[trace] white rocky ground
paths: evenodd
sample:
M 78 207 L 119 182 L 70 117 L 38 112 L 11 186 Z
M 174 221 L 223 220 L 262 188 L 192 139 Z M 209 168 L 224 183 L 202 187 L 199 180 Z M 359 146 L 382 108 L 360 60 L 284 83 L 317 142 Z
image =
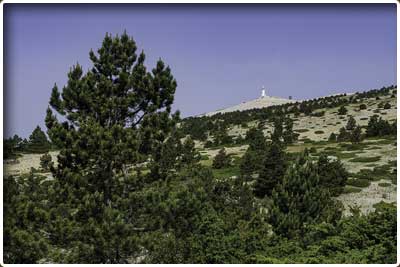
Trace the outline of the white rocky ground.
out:
M 224 113 L 236 111 L 240 111 L 257 108 L 262 108 L 270 106 L 279 105 L 287 103 L 296 102 L 295 100 L 291 100 L 277 97 L 269 96 L 265 96 L 251 101 L 243 102 L 237 105 L 217 110 L 213 112 L 206 113 L 205 116 L 211 116 L 218 113 Z

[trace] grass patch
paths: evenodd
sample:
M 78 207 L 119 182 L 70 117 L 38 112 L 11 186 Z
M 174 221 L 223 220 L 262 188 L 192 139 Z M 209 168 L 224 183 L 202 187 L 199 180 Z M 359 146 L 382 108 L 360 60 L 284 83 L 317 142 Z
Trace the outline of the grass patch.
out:
M 233 166 L 231 167 L 219 169 L 212 169 L 213 174 L 215 178 L 228 178 L 233 176 L 237 176 L 241 173 L 240 172 L 239 166 Z
M 390 187 L 391 185 L 391 183 L 384 182 L 382 183 L 378 183 L 378 186 L 383 187 Z
M 360 157 L 354 158 L 348 161 L 352 162 L 355 162 L 366 163 L 379 161 L 381 157 L 380 156 L 376 156 L 374 157 Z
M 343 194 L 354 193 L 358 193 L 358 192 L 362 191 L 362 189 L 358 187 L 349 186 L 345 186 L 343 190 Z
M 207 155 L 201 155 L 200 160 L 207 161 L 205 160 L 209 160 L 209 156 Z
M 391 207 L 395 204 L 393 203 L 389 203 L 382 201 L 379 202 L 374 204 L 373 203 L 373 207 L 376 209 L 378 208 Z
M 346 184 L 354 187 L 364 188 L 369 186 L 370 185 L 370 181 L 365 179 L 357 179 L 351 178 L 347 180 Z

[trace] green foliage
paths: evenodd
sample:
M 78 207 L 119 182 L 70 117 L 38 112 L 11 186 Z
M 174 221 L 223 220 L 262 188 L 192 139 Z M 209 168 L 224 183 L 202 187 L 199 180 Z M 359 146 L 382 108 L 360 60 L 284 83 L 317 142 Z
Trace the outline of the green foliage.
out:
M 360 188 L 367 187 L 370 185 L 370 181 L 365 179 L 358 179 L 350 178 L 352 179 L 348 179 L 346 183 L 348 185 L 356 187 L 362 187 Z
M 267 197 L 271 195 L 273 190 L 281 181 L 288 165 L 283 145 L 278 141 L 273 141 L 270 145 L 266 155 L 263 161 L 263 167 L 256 181 L 254 188 L 254 192 L 257 197 L 262 198 L 267 195 Z
M 328 155 L 322 155 L 318 158 L 317 165 L 317 172 L 320 178 L 319 184 L 330 191 L 331 195 L 336 196 L 340 195 L 343 191 L 345 185 L 349 175 L 340 160 L 329 160 Z
M 362 137 L 361 128 L 360 126 L 357 126 L 351 131 L 350 136 L 350 140 L 353 144 L 357 144 L 361 142 L 362 141 Z
M 178 128 L 179 112 L 171 116 L 171 109 L 177 84 L 168 68 L 160 59 L 152 71 L 146 70 L 144 52 L 136 56 L 136 43 L 125 33 L 120 37 L 107 35 L 97 53 L 89 52 L 93 66 L 85 75 L 79 65 L 73 67 L 68 75 L 68 83 L 60 93 L 56 85 L 53 89 L 46 118 L 49 137 L 60 149 L 57 166 L 51 167 L 51 155 L 45 154 L 41 161 L 43 169 L 51 168 L 54 180 L 39 175 L 33 169 L 29 175 L 4 176 L 4 262 L 9 263 L 286 263 L 394 263 L 396 259 L 396 208 L 392 205 L 378 205 L 375 212 L 365 215 L 355 212 L 351 218 L 341 217 L 341 206 L 331 197 L 341 191 L 348 175 L 339 161 L 332 161 L 322 155 L 315 163 L 306 153 L 299 157 L 285 154 L 285 145 L 296 140 L 291 120 L 283 118 L 287 112 L 310 114 L 321 107 L 339 107 L 349 102 L 346 98 L 336 96 L 274 107 L 196 119 L 185 119 Z M 244 141 L 249 143 L 249 148 L 240 161 L 242 176 L 231 178 L 239 173 L 239 163 L 222 149 L 214 160 L 214 170 L 196 163 L 202 158 L 195 148 L 193 139 L 205 141 L 210 134 L 215 141 L 211 145 L 233 144 L 232 138 L 227 134 L 230 124 L 247 123 L 254 120 L 265 121 L 272 117 L 275 124 L 271 142 L 267 142 L 260 128 L 250 129 Z M 388 166 L 376 168 L 370 173 L 394 178 L 395 161 Z M 6 145 L 8 155 L 16 155 L 24 142 L 14 137 Z M 43 132 L 35 130 L 31 142 L 42 149 L 46 146 Z M 356 94 L 357 99 L 381 95 L 390 89 L 383 89 Z M 254 172 L 261 172 L 255 184 L 245 179 Z M 263 199 L 255 198 L 253 191 L 260 197 L 269 196 Z
M 368 108 L 367 107 L 365 104 L 360 104 L 359 108 L 360 110 L 364 110 Z
M 50 170 L 50 169 L 53 165 L 52 159 L 50 154 L 48 153 L 46 153 L 40 157 L 40 165 L 42 169 L 46 171 Z
M 343 126 L 341 129 L 340 127 L 339 133 L 337 137 L 337 141 L 339 142 L 343 142 L 348 140 L 349 138 L 349 134 Z
M 129 255 L 135 255 L 138 251 L 134 228 L 134 221 L 126 216 L 125 203 L 128 192 L 135 186 L 127 176 L 128 165 L 143 164 L 148 158 L 151 170 L 147 177 L 149 181 L 166 179 L 166 172 L 174 166 L 175 162 L 157 162 L 163 155 L 176 153 L 170 150 L 177 143 L 173 141 L 165 148 L 164 143 L 180 117 L 178 112 L 171 118 L 170 113 L 177 84 L 168 67 L 160 59 L 152 71 L 148 72 L 144 64 L 145 56 L 143 52 L 137 57 L 136 52 L 136 42 L 125 33 L 120 36 L 113 37 L 107 34 L 103 40 L 102 47 L 95 52 L 89 52 L 93 67 L 85 75 L 80 65 L 74 66 L 68 74 L 68 82 L 60 94 L 56 84 L 53 89 L 50 101 L 51 108 L 47 110 L 46 123 L 51 140 L 61 148 L 58 158 L 58 165 L 53 174 L 55 181 L 54 188 L 55 198 L 51 200 L 56 204 L 51 210 L 55 222 L 63 221 L 67 230 L 64 234 L 56 229 L 53 233 L 55 239 L 54 244 L 71 250 L 72 256 L 65 261 L 93 263 L 125 263 Z M 59 122 L 53 111 L 64 117 L 67 121 Z M 62 214 L 71 214 L 67 218 Z M 64 205 L 61 211 L 60 206 Z
M 212 164 L 213 168 L 218 169 L 225 168 L 230 166 L 232 160 L 230 155 L 226 153 L 225 148 L 222 148 L 215 157 Z
M 380 156 L 377 156 L 373 157 L 357 157 L 350 160 L 348 161 L 353 162 L 359 162 L 366 163 L 379 161 L 381 157 Z
M 369 119 L 366 131 L 366 136 L 369 137 L 383 136 L 390 135 L 396 135 L 397 131 L 397 125 L 396 121 L 391 124 L 388 121 L 384 120 L 376 115 L 374 115 Z
M 329 142 L 336 142 L 337 141 L 337 137 L 335 133 L 331 133 L 328 139 Z
M 353 116 L 350 116 L 348 121 L 346 125 L 346 130 L 351 131 L 355 129 L 356 127 L 356 121 Z
M 347 113 L 347 108 L 346 110 L 345 106 L 341 106 L 338 111 L 338 115 L 346 115 Z
M 309 158 L 307 154 L 304 154 L 296 160 L 295 164 L 291 165 L 284 176 L 282 183 L 272 192 L 272 199 L 273 203 L 270 211 L 269 222 L 274 228 L 275 233 L 288 238 L 293 238 L 301 236 L 305 231 L 304 227 L 308 224 L 322 222 L 332 222 L 340 218 L 341 210 L 337 203 L 330 197 L 329 191 L 320 186 L 320 177 L 318 173 L 318 167 Z
M 51 145 L 47 138 L 46 134 L 45 134 L 39 126 L 37 126 L 33 131 L 29 138 L 26 150 L 26 152 L 33 153 L 44 153 L 48 152 L 51 147 Z

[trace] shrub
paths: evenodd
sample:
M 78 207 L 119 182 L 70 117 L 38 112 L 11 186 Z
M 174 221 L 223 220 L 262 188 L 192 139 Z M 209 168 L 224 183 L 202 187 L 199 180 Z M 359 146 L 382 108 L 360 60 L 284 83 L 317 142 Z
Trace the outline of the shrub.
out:
M 380 156 L 377 156 L 373 157 L 360 157 L 354 158 L 348 161 L 353 162 L 359 162 L 366 163 L 379 161 L 381 157 Z
M 44 155 L 40 157 L 40 165 L 42 168 L 42 169 L 47 171 L 50 170 L 51 166 L 53 165 L 52 162 L 52 156 L 51 158 L 50 154 L 46 153 Z
M 378 183 L 378 186 L 383 187 L 390 187 L 391 185 L 391 183 L 384 182 L 382 183 Z
M 229 167 L 231 164 L 231 155 L 227 154 L 226 153 L 225 148 L 222 148 L 215 157 L 212 164 L 213 168 L 218 169 Z
M 338 114 L 341 115 L 346 115 L 347 113 L 347 109 L 343 106 L 341 106 L 338 111 Z
M 365 104 L 360 104 L 359 108 L 360 110 L 364 110 L 368 108 L 367 107 Z
M 370 185 L 370 181 L 365 179 L 358 179 L 350 178 L 352 179 L 348 179 L 346 183 L 348 185 L 356 187 L 368 187 Z
M 386 102 L 388 103 L 384 103 L 386 104 L 382 107 L 385 109 L 391 109 L 391 107 L 390 103 Z
M 313 133 L 318 134 L 322 134 L 325 132 L 321 130 L 318 130 Z
M 300 133 L 308 132 L 310 130 L 308 129 L 297 129 L 293 131 Z
M 362 191 L 362 189 L 358 187 L 349 186 L 345 186 L 345 187 L 342 193 L 344 194 L 353 193 L 357 193 L 361 191 Z

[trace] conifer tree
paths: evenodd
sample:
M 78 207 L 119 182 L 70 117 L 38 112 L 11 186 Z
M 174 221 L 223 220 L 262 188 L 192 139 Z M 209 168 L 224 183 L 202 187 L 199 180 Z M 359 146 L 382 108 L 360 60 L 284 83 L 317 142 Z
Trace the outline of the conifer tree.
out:
M 267 195 L 270 196 L 273 190 L 281 181 L 286 170 L 287 166 L 287 156 L 286 156 L 284 143 L 282 141 L 282 124 L 280 120 L 274 120 L 274 131 L 271 135 L 271 141 L 268 147 L 268 149 L 263 160 L 263 166 L 254 186 L 254 192 L 256 196 L 262 198 Z
M 32 153 L 43 153 L 47 152 L 50 148 L 50 143 L 48 140 L 46 135 L 39 126 L 37 126 L 29 137 L 28 146 L 28 151 Z
M 231 163 L 231 157 L 228 153 L 227 155 L 225 148 L 222 148 L 215 157 L 212 164 L 213 168 L 218 169 L 229 167 Z
M 350 116 L 348 121 L 346 125 L 346 130 L 350 131 L 354 130 L 354 129 L 356 126 L 356 121 L 353 116 Z
M 328 139 L 328 141 L 332 142 L 336 142 L 337 138 L 336 134 L 335 133 L 331 133 Z
M 134 255 L 136 249 L 133 222 L 117 209 L 124 195 L 124 182 L 128 181 L 126 169 L 128 165 L 134 165 L 150 160 L 159 154 L 163 143 L 176 123 L 178 115 L 171 118 L 170 113 L 177 84 L 169 69 L 160 58 L 153 70 L 149 72 L 145 65 L 145 53 L 136 54 L 136 42 L 124 32 L 121 36 L 106 35 L 98 52 L 90 51 L 90 57 L 93 67 L 85 73 L 79 64 L 73 66 L 68 75 L 68 81 L 60 93 L 56 84 L 53 88 L 46 119 L 50 139 L 61 148 L 58 158 L 58 165 L 52 174 L 55 178 L 54 195 L 54 203 L 67 203 L 65 212 L 70 215 L 64 218 L 75 228 L 68 237 L 69 245 L 73 247 L 76 262 L 97 263 L 121 263 L 126 261 L 126 257 Z M 60 122 L 53 113 L 55 111 L 67 120 Z M 54 211 L 55 216 L 64 216 L 57 209 L 57 204 Z M 57 236 L 61 233 L 53 232 Z
M 274 232 L 278 234 L 289 238 L 293 238 L 297 236 L 301 236 L 304 230 L 304 226 L 308 224 L 320 222 L 331 222 L 340 218 L 341 212 L 340 206 L 336 201 L 332 200 L 329 191 L 320 186 L 320 179 L 317 166 L 312 161 L 307 154 L 303 154 L 297 159 L 295 163 L 289 167 L 281 182 L 272 193 L 272 199 L 273 203 L 270 210 L 269 222 L 273 227 Z
M 343 142 L 348 140 L 349 138 L 349 134 L 343 126 L 341 129 L 340 127 L 339 133 L 337 137 L 337 141 L 339 142 Z
M 361 142 L 362 140 L 362 133 L 361 128 L 360 126 L 356 126 L 352 131 L 350 134 L 350 140 L 353 144 L 357 144 Z
M 338 115 L 346 115 L 347 113 L 347 109 L 343 106 L 341 106 L 338 111 Z

